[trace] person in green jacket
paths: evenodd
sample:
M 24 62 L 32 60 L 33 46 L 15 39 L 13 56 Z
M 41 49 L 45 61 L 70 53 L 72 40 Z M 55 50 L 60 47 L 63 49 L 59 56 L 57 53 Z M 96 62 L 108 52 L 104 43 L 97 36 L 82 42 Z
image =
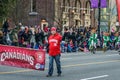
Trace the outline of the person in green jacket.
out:
M 18 46 L 18 40 L 17 29 L 15 28 L 11 30 L 9 34 L 10 40 L 12 41 L 11 45 L 14 46 Z
M 105 52 L 107 49 L 107 45 L 110 40 L 111 43 L 111 40 L 109 34 L 110 33 L 104 32 L 103 35 L 103 51 Z
M 89 48 L 92 53 L 93 48 L 96 49 L 97 39 L 96 29 L 94 27 L 91 31 L 91 35 L 89 39 Z M 93 53 L 95 53 L 94 50 Z

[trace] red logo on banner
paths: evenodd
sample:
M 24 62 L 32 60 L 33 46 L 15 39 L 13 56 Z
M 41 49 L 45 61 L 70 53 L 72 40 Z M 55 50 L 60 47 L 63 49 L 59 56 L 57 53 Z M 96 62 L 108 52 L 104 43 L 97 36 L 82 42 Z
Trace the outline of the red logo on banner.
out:
M 43 54 L 40 52 L 36 52 L 36 58 L 37 62 L 41 63 L 44 62 L 44 59 L 41 58 L 45 57 L 44 54 Z

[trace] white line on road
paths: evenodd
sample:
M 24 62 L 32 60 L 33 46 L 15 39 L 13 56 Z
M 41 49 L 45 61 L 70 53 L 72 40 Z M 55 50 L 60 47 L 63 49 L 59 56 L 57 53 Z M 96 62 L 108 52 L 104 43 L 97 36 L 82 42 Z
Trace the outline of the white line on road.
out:
M 109 56 L 118 56 L 118 54 L 112 54 L 110 55 L 106 55 Z
M 103 76 L 98 76 L 89 78 L 81 79 L 82 80 L 90 80 L 102 78 L 108 77 L 110 75 L 101 75 Z
M 73 58 L 61 58 L 61 60 L 68 60 Z

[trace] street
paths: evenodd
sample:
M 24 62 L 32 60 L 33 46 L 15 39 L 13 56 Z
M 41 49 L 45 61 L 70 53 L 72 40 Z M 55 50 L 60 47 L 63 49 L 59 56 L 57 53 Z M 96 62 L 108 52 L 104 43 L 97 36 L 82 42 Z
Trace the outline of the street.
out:
M 85 53 L 81 52 L 75 53 L 62 53 L 61 59 L 62 67 L 62 75 L 61 77 L 57 77 L 57 71 L 55 67 L 54 72 L 54 73 L 52 77 L 46 77 L 48 69 L 48 55 L 46 55 L 46 67 L 45 71 L 38 71 L 26 69 L 10 67 L 4 66 L 0 66 L 0 80 L 120 80 L 119 78 L 120 70 L 120 56 L 117 51 L 108 51 L 105 53 L 102 52 L 104 51 L 99 51 L 95 53 L 97 54 Z

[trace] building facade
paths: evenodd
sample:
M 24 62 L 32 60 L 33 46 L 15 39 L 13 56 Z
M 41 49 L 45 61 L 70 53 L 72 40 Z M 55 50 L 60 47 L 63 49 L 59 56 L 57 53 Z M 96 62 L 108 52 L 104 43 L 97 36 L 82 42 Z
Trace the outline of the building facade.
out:
M 90 0 L 19 0 L 21 1 L 17 3 L 20 4 L 20 2 L 22 6 L 18 5 L 18 8 L 16 12 L 18 12 L 17 15 L 19 15 L 18 20 L 18 21 L 23 23 L 25 25 L 33 25 L 50 26 L 55 26 L 64 27 L 62 26 L 71 27 L 96 27 L 97 25 L 96 20 L 97 22 L 97 20 L 94 15 L 95 15 L 95 10 L 93 9 L 91 9 L 91 5 Z
M 116 31 L 117 27 L 116 27 L 118 22 L 117 21 L 118 16 L 117 15 L 116 2 L 115 0 L 107 0 L 107 8 L 103 8 L 103 10 L 101 7 L 101 24 L 100 25 L 101 31 L 107 31 L 111 32 L 111 31 L 113 27 Z
M 57 8 L 56 10 L 60 10 L 55 12 L 59 12 L 61 14 L 56 13 L 56 17 L 58 14 L 58 16 L 62 16 L 60 17 L 62 21 L 62 25 L 70 27 L 96 27 L 96 22 L 94 14 L 95 16 L 95 10 L 93 9 L 91 9 L 91 5 L 90 0 L 58 0 L 59 4 L 59 8 L 57 4 L 56 7 L 57 5 L 56 9 Z M 57 0 L 56 1 L 57 3 Z
M 23 24 L 24 25 L 33 26 L 37 25 L 41 25 L 41 23 L 43 23 L 47 25 L 48 25 L 48 22 L 50 26 L 53 25 L 54 19 L 54 14 L 55 16 L 54 10 L 55 8 L 54 3 L 55 5 L 54 0 L 16 0 L 16 9 L 14 15 L 13 13 L 14 18 L 13 16 L 14 21 L 19 21 L 16 23 L 20 23 L 19 22 Z

